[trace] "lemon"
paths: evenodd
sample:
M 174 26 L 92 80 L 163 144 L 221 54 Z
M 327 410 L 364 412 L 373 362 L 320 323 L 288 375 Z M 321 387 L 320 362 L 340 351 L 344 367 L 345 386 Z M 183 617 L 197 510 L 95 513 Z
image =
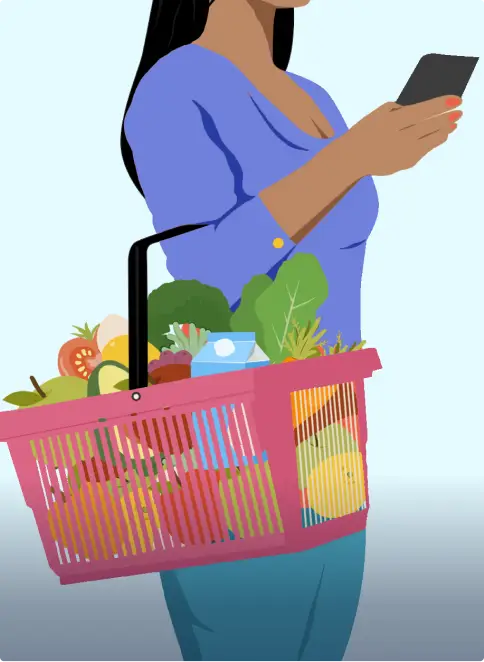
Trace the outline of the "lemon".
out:
M 337 518 L 358 511 L 363 505 L 365 501 L 365 489 L 363 459 L 360 452 L 349 452 L 328 457 L 309 475 L 307 486 L 307 493 L 309 505 L 317 514 L 326 518 Z
M 128 335 L 122 335 L 110 340 L 105 346 L 102 352 L 102 361 L 114 361 L 119 363 L 124 366 L 129 367 L 129 348 Z M 148 362 L 158 359 L 160 356 L 160 350 L 153 346 L 152 344 L 148 343 Z
M 340 424 L 332 424 L 307 439 L 298 445 L 296 450 L 299 484 L 299 488 L 302 489 L 306 487 L 308 477 L 315 468 L 326 458 L 337 454 L 358 452 L 358 444 L 353 438 L 348 430 Z

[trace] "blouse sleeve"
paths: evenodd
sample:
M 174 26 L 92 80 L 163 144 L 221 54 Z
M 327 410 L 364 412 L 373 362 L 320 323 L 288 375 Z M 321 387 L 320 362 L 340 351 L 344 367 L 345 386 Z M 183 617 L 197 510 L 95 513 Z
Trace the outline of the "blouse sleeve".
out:
M 136 96 L 125 121 L 126 136 L 132 150 L 139 179 L 148 205 L 153 215 L 155 228 L 159 232 L 181 225 L 207 222 L 207 227 L 164 242 L 162 247 L 167 258 L 167 267 L 174 279 L 195 279 L 222 289 L 231 306 L 239 300 L 244 285 L 256 274 L 267 273 L 290 253 L 295 245 L 277 223 L 258 195 L 250 197 L 245 194 L 242 187 L 243 173 L 237 160 L 220 138 L 213 118 L 198 102 L 183 98 L 181 94 L 158 101 L 148 98 L 142 93 Z

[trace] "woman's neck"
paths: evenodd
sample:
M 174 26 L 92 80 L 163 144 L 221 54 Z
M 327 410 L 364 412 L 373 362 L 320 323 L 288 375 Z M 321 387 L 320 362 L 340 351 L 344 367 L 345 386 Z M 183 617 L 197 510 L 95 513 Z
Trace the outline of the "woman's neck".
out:
M 195 42 L 224 56 L 230 60 L 243 71 L 249 74 L 260 75 L 269 70 L 274 68 L 272 54 L 275 8 L 260 0 L 215 0 L 210 9 L 206 27 L 201 37 Z

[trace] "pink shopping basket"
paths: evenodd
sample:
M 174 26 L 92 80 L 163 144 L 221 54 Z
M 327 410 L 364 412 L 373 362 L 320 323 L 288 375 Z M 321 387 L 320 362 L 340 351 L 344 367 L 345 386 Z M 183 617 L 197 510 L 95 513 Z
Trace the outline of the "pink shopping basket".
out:
M 365 528 L 369 502 L 366 463 L 366 425 L 364 380 L 381 367 L 376 350 L 366 350 L 147 387 L 147 252 L 150 245 L 202 226 L 186 226 L 135 242 L 129 256 L 130 391 L 70 402 L 0 414 L 0 440 L 8 444 L 27 506 L 32 509 L 49 565 L 63 584 L 75 583 L 305 550 Z

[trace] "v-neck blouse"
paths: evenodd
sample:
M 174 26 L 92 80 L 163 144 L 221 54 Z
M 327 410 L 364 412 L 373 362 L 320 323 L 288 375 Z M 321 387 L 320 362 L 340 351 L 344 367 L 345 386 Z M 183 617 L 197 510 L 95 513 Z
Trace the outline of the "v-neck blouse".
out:
M 237 306 L 244 286 L 255 274 L 268 274 L 273 278 L 281 264 L 297 252 L 312 253 L 317 257 L 328 279 L 329 295 L 319 312 L 330 343 L 334 341 L 340 331 L 346 344 L 360 340 L 360 290 L 366 243 L 378 215 L 378 198 L 373 181 L 369 176 L 356 184 L 311 232 L 297 245 L 285 234 L 258 196 L 261 191 L 298 169 L 348 129 L 340 112 L 328 93 L 316 84 L 294 74 L 287 74 L 314 100 L 333 128 L 334 135 L 329 138 L 315 137 L 300 128 L 258 90 L 238 68 L 227 59 L 203 47 L 193 44 L 179 48 L 160 60 L 144 77 L 138 87 L 125 121 L 127 139 L 132 150 L 139 179 L 157 232 L 183 224 L 208 223 L 207 227 L 168 241 L 163 246 L 169 271 L 175 279 L 194 279 L 222 289 L 233 309 Z

